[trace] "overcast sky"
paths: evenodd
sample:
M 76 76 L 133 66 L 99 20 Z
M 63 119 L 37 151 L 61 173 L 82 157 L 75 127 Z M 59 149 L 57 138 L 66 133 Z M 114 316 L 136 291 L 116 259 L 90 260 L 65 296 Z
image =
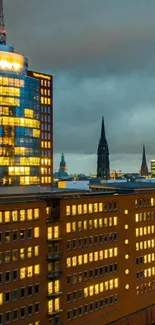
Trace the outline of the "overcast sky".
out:
M 155 158 L 155 21 L 154 17 L 155 9 L 155 0 L 4 0 L 5 23 L 8 34 L 8 42 L 13 43 L 17 52 L 22 53 L 29 58 L 29 68 L 54 74 L 54 134 L 55 168 L 57 170 L 61 151 L 64 151 L 69 172 L 96 172 L 96 151 L 100 134 L 101 118 L 104 114 L 105 120 L 107 137 L 110 153 L 111 169 L 121 169 L 125 171 L 136 171 L 140 170 L 142 145 L 145 141 L 147 154 L 148 165 L 150 169 L 150 159 Z

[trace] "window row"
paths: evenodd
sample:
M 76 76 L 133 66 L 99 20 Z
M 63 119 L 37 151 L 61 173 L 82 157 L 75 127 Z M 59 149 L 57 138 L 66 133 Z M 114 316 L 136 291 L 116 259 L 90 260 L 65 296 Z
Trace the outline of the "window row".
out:
M 1 77 L 0 78 L 0 85 L 4 85 L 9 86 L 13 85 L 14 86 L 24 87 L 25 82 L 23 81 L 25 80 L 15 78 Z
M 60 290 L 60 281 L 58 280 L 54 280 L 56 281 L 49 282 L 48 285 L 48 294 L 50 295 L 56 293 L 58 293 Z
M 66 215 L 68 216 L 73 215 L 77 215 L 86 214 L 102 212 L 111 211 L 116 211 L 117 209 L 117 203 L 115 202 L 97 202 L 95 203 L 82 204 L 76 205 L 69 206 L 71 205 L 66 206 Z
M 136 257 L 136 265 L 150 263 L 154 261 L 155 261 L 155 253 L 151 253 L 153 254 L 147 254 L 143 256 L 139 257 Z
M 144 221 L 155 220 L 155 211 L 152 211 L 148 212 L 144 212 L 135 214 L 135 222 L 142 222 Z
M 40 311 L 40 303 L 38 302 L 33 305 L 31 304 L 27 306 L 24 306 L 19 309 L 15 309 L 11 312 L 12 311 L 8 311 L 4 314 L 0 314 L 0 325 L 4 324 L 4 321 L 6 325 L 7 324 L 12 323 L 12 321 L 16 321 L 21 318 L 26 318 L 24 317 L 30 316 L 34 314 L 38 314 Z M 36 320 L 35 325 L 40 325 L 40 322 Z
M 0 223 L 5 223 L 22 221 L 27 221 L 39 219 L 39 210 L 38 208 L 34 208 L 36 209 L 18 210 L 4 211 L 0 211 Z
M 46 89 L 45 87 L 45 89 L 41 88 L 41 95 L 43 95 L 48 96 L 46 95 L 50 96 L 51 94 L 51 93 L 50 89 Z M 42 108 L 43 108 L 43 107 L 42 106 Z M 42 110 L 41 111 L 42 113 Z
M 136 237 L 137 237 L 150 234 L 154 234 L 154 228 L 155 230 L 154 225 L 152 225 L 150 226 L 137 228 L 135 229 L 135 233 Z
M 68 250 L 85 247 L 100 244 L 107 243 L 115 241 L 117 241 L 118 237 L 118 233 L 116 232 L 112 233 L 108 233 L 92 236 L 81 238 L 71 240 L 67 240 L 66 245 L 66 249 Z
M 98 310 L 113 304 L 117 304 L 118 302 L 118 294 L 117 294 L 106 297 L 103 299 L 98 300 L 94 302 L 90 302 L 90 303 L 83 306 L 81 306 L 77 308 L 72 309 L 67 311 L 67 320 L 69 321 L 78 317 L 80 317 L 87 314 Z
M 47 230 L 47 239 L 49 240 L 59 238 L 59 226 L 55 226 L 53 227 L 48 227 Z
M 0 243 L 7 243 L 13 241 L 29 239 L 35 238 L 39 238 L 39 227 L 37 227 L 33 228 L 23 229 L 10 231 L 10 230 L 5 231 L 4 233 L 0 232 Z
M 98 284 L 92 285 L 88 287 L 85 287 L 84 290 L 84 297 L 86 297 L 96 295 L 105 291 L 112 290 L 118 288 L 118 278 L 114 278 L 116 279 L 107 280 L 109 281 L 102 282 Z
M 116 216 L 112 217 L 108 217 L 96 219 L 91 219 L 82 221 L 72 222 L 66 223 L 66 232 L 68 233 L 85 230 L 92 229 L 100 229 L 104 227 L 106 227 L 117 226 L 118 222 L 118 217 Z
M 45 107 L 47 106 L 43 107 L 45 106 L 41 106 L 41 113 L 46 113 L 50 114 L 51 112 L 51 107 Z
M 34 275 L 36 276 L 40 274 L 40 265 L 39 264 L 35 265 L 21 268 L 19 269 L 9 270 L 4 273 L 1 272 L 0 275 L 0 285 L 4 282 L 8 283 L 12 281 L 16 281 L 20 279 L 30 278 Z
M 40 292 L 40 285 L 38 284 L 34 284 L 36 285 L 29 285 L 26 287 L 22 287 L 19 289 L 15 289 L 11 292 L 12 291 L 8 291 L 6 292 L 0 293 L 0 305 L 2 305 L 4 303 L 10 303 L 12 301 L 16 301 L 20 299 L 24 299 L 28 297 L 30 297 L 34 295 L 38 295 Z
M 118 256 L 118 247 L 113 247 L 115 248 L 110 248 L 105 250 L 95 251 L 97 252 L 92 252 L 81 255 L 70 257 L 69 256 L 66 260 L 67 268 L 74 267 L 78 265 L 86 264 L 89 263 L 101 260 Z
M 56 299 L 49 300 L 48 303 L 48 313 L 50 314 L 56 311 L 60 310 L 60 298 L 54 298 Z
M 10 251 L 0 252 L 0 264 L 4 263 L 8 263 L 12 262 L 20 260 L 18 259 L 22 260 L 26 258 L 38 257 L 39 255 L 39 246 L 35 246 L 33 247 L 23 248 L 12 250 L 12 252 Z
M 144 199 L 139 199 L 135 200 L 135 204 L 136 208 L 151 207 L 153 207 L 155 204 L 155 199 L 153 198 L 142 198 Z
M 153 281 L 151 281 L 147 283 L 141 284 L 141 285 L 136 287 L 136 291 L 137 295 L 144 293 L 148 291 L 154 290 L 155 288 L 155 280 Z
M 151 267 L 153 268 L 150 268 L 136 272 L 136 278 L 139 280 L 149 277 L 153 276 L 154 274 L 155 276 L 155 267 Z
M 51 86 L 51 82 L 46 80 L 41 79 L 41 86 L 50 87 Z M 47 76 L 48 78 L 52 78 L 49 76 L 49 77 Z
M 153 238 L 152 240 L 148 240 L 139 242 L 136 242 L 136 249 L 137 251 L 142 250 L 153 248 L 155 247 L 155 241 Z
M 75 284 L 78 282 L 80 283 L 87 280 L 102 276 L 105 276 L 113 273 L 114 272 L 118 272 L 118 263 L 115 263 L 113 264 L 101 266 L 98 268 L 87 270 L 83 271 L 85 272 L 75 273 L 71 275 L 67 275 L 67 283 L 68 285 Z

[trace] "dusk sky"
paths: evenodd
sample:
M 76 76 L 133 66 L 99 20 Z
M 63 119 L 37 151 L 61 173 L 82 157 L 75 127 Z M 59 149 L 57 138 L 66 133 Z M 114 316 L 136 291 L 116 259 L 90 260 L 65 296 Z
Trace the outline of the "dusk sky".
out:
M 8 32 L 7 42 L 15 45 L 15 50 L 27 56 L 29 60 L 29 68 L 35 70 L 54 74 L 54 151 L 55 169 L 57 169 L 60 159 L 61 151 L 64 151 L 69 173 L 96 173 L 96 154 L 100 131 L 102 114 L 105 118 L 106 131 L 110 154 L 111 169 L 121 169 L 125 171 L 139 171 L 141 163 L 142 149 L 143 142 L 145 142 L 149 170 L 151 159 L 155 159 L 155 20 L 154 16 L 155 10 L 155 0 L 4 0 L 5 25 Z

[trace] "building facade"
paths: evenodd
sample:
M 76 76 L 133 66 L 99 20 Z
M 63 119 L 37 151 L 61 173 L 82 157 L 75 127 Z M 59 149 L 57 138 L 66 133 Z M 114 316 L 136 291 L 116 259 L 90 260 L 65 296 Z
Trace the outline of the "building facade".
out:
M 52 325 L 85 324 L 109 325 L 113 324 L 118 325 L 151 325 L 155 323 L 155 306 L 154 302 L 155 282 L 155 255 L 154 251 L 155 245 L 155 191 L 147 191 L 129 193 L 125 192 L 119 195 L 115 192 L 100 194 L 87 194 L 75 192 L 31 193 L 9 195 L 1 194 L 0 213 L 0 324 L 14 324 L 37 325 L 48 324 Z
M 39 81 L 39 87 L 40 109 L 40 185 L 43 186 L 51 186 L 53 182 L 53 76 L 51 75 L 41 73 L 28 70 L 28 76 L 32 77 Z
M 101 135 L 98 146 L 97 157 L 97 178 L 108 179 L 109 179 L 110 175 L 110 171 L 109 154 L 109 150 L 107 141 L 106 137 L 105 132 L 104 118 L 102 117 Z

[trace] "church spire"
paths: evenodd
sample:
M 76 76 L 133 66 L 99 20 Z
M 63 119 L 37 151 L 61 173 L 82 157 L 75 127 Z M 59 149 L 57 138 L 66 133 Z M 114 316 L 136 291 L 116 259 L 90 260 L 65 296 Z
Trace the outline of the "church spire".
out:
M 63 172 L 61 171 L 66 172 L 66 164 L 64 154 L 62 151 L 61 158 L 59 171 L 61 172 Z
M 143 143 L 143 151 L 142 158 L 141 171 L 140 172 L 141 176 L 147 176 L 148 174 L 148 170 L 146 158 L 145 146 Z
M 97 177 L 100 178 L 105 179 L 109 179 L 110 175 L 109 157 L 109 151 L 108 144 L 106 139 L 105 128 L 104 121 L 104 117 L 102 117 L 101 134 L 101 135 L 98 146 L 97 157 L 98 155 L 97 164 Z
M 3 4 L 3 0 L 0 0 L 0 46 L 1 44 L 4 45 L 6 44 L 6 31 L 4 25 L 4 19 Z

